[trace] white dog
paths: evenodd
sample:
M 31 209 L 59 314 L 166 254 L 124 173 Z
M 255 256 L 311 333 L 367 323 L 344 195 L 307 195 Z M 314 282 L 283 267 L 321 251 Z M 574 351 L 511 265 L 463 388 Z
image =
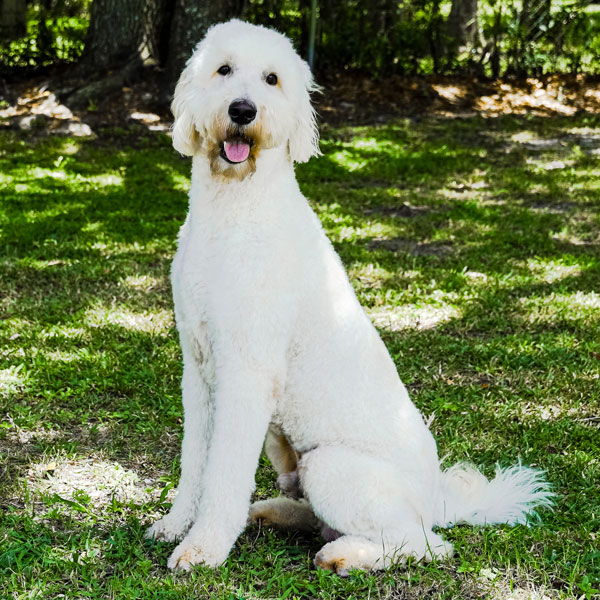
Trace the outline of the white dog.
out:
M 265 448 L 276 469 L 291 481 L 297 475 L 303 498 L 296 500 L 283 496 L 254 504 L 250 518 L 284 526 L 323 527 L 329 541 L 316 556 L 316 565 L 345 574 L 349 568 L 381 568 L 408 555 L 426 559 L 451 555 L 453 547 L 431 529 L 462 521 L 470 523 L 524 522 L 528 510 L 551 504 L 551 494 L 540 472 L 520 466 L 498 471 L 491 483 L 472 466 L 458 465 L 441 472 L 434 439 L 404 388 L 385 346 L 357 300 L 342 264 L 296 183 L 293 164 L 318 154 L 318 134 L 308 92 L 315 88 L 308 66 L 298 57 L 286 36 L 236 20 L 212 27 L 184 69 L 175 92 L 173 142 L 176 150 L 193 158 L 189 213 L 181 231 L 171 274 L 176 316 L 184 359 L 183 400 L 185 414 L 181 482 L 170 513 L 150 527 L 148 536 L 170 541 L 183 538 L 169 559 L 169 567 L 189 570 L 194 564 L 221 565 L 246 524 L 259 456 L 269 429 Z

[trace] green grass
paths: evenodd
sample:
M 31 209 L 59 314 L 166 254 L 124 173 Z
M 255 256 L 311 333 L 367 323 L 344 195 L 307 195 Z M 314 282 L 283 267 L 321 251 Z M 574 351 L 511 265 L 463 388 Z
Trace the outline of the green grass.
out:
M 497 462 L 507 466 L 517 460 L 546 469 L 557 494 L 556 511 L 544 511 L 531 527 L 457 527 L 444 533 L 458 550 L 453 560 L 426 565 L 414 562 L 377 574 L 354 573 L 346 580 L 313 569 L 312 559 L 320 544 L 317 538 L 248 528 L 221 569 L 197 568 L 191 575 L 173 574 L 165 567 L 172 545 L 143 540 L 144 527 L 167 509 L 178 479 L 182 411 L 179 398 L 180 356 L 173 320 L 168 274 L 178 229 L 184 218 L 190 164 L 176 155 L 166 137 L 105 130 L 95 142 L 58 138 L 31 139 L 31 134 L 0 133 L 1 242 L 0 271 L 0 474 L 0 598 L 9 598 L 437 598 L 543 598 L 592 598 L 600 586 L 600 346 L 600 167 L 597 153 L 600 117 L 582 116 L 571 118 L 425 119 L 367 128 L 323 129 L 323 156 L 297 168 L 300 182 L 346 265 L 359 297 L 378 327 L 415 402 L 425 415 L 436 414 L 432 427 L 445 463 L 467 459 L 478 463 L 489 475 Z M 257 496 L 273 495 L 274 472 L 263 458 L 257 477 Z

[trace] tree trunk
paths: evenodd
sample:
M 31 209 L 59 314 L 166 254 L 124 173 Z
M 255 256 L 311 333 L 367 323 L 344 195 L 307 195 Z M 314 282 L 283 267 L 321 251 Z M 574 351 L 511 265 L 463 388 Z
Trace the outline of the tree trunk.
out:
M 90 23 L 87 33 L 84 52 L 80 61 L 81 72 L 114 69 L 135 61 L 140 64 L 161 60 L 158 54 L 160 30 L 168 15 L 168 0 L 93 0 L 90 13 Z
M 477 17 L 478 7 L 478 0 L 453 0 L 450 13 L 447 20 L 447 27 L 448 33 L 456 42 L 460 46 L 468 43 L 473 44 L 478 44 L 478 21 Z
M 191 55 L 196 45 L 201 41 L 209 27 L 217 23 L 242 15 L 245 5 L 245 0 L 175 0 L 175 6 L 170 31 L 169 44 L 165 67 L 165 91 L 170 97 L 186 61 Z
M 26 31 L 26 0 L 0 0 L 0 39 L 7 40 L 16 39 L 25 35 Z
M 176 82 L 188 58 L 209 27 L 214 24 L 242 14 L 247 0 L 94 0 L 91 6 L 90 23 L 87 33 L 84 52 L 77 66 L 77 74 L 90 79 L 84 87 L 67 93 L 74 104 L 83 105 L 90 100 L 95 100 L 118 89 L 138 75 L 143 65 L 158 65 L 164 69 L 162 101 L 169 101 Z
M 72 105 L 81 106 L 115 92 L 137 76 L 144 65 L 160 64 L 164 54 L 162 42 L 165 28 L 169 24 L 172 4 L 169 0 L 94 0 L 91 6 L 89 27 L 86 35 L 85 48 L 75 71 L 76 75 L 85 77 L 87 81 L 84 86 L 66 92 Z

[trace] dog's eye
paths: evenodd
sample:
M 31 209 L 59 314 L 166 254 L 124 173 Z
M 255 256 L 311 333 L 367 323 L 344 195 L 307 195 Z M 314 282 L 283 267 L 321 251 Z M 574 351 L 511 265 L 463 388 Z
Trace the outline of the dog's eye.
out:
M 220 75 L 225 76 L 231 72 L 231 67 L 228 65 L 222 65 L 217 71 Z
M 266 78 L 266 82 L 270 85 L 272 86 L 277 84 L 278 82 L 278 78 L 276 74 L 272 73 L 270 73 Z

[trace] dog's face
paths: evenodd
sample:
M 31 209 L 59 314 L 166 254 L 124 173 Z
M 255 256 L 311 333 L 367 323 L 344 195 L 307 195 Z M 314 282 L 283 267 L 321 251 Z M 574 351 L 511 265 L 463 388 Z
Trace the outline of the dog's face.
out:
M 301 163 L 318 153 L 318 133 L 309 92 L 315 88 L 308 65 L 299 57 L 286 37 L 271 30 L 234 20 L 211 28 L 188 62 L 176 87 L 172 108 L 175 119 L 173 130 L 173 145 L 181 154 L 192 155 L 202 152 L 208 159 L 213 176 L 241 180 L 255 171 L 257 160 L 262 150 L 280 147 L 289 152 L 290 159 Z

